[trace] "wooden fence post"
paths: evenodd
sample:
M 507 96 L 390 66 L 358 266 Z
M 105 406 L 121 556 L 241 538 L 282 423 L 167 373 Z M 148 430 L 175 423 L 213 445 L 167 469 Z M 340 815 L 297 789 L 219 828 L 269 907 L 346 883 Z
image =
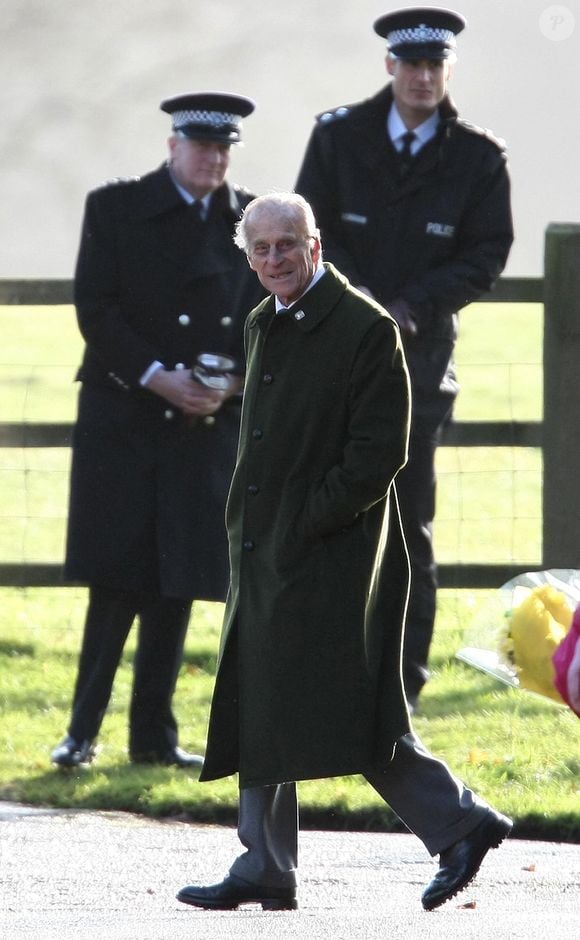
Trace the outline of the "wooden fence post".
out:
M 544 461 L 543 500 L 543 540 L 542 563 L 544 568 L 580 568 L 580 225 L 553 223 L 548 226 L 545 239 L 544 393 L 543 449 Z

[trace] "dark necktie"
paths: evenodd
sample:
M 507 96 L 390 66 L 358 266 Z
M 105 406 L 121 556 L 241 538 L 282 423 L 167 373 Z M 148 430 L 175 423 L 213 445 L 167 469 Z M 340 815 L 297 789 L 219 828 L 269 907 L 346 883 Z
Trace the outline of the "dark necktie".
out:
M 401 138 L 403 145 L 402 149 L 399 152 L 399 161 L 400 173 L 402 177 L 407 176 L 411 168 L 413 157 L 411 150 L 412 145 L 416 138 L 416 134 L 412 131 L 407 131 Z
M 203 222 L 202 205 L 201 200 L 196 200 L 190 204 L 189 209 L 190 216 L 195 222 L 199 223 Z

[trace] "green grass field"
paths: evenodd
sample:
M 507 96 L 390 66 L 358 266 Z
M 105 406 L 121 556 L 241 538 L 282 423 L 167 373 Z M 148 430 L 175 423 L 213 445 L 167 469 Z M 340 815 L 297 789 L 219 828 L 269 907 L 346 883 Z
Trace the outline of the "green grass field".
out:
M 184 815 L 199 820 L 235 821 L 237 795 L 235 779 L 202 785 L 182 771 L 130 766 L 126 759 L 126 728 L 134 637 L 129 638 L 101 735 L 99 756 L 92 766 L 70 774 L 57 773 L 50 764 L 50 752 L 66 729 L 86 598 L 82 589 L 4 589 L 0 590 L 0 798 L 54 806 L 123 809 L 153 815 Z M 509 688 L 458 661 L 455 656 L 475 615 L 490 596 L 484 591 L 441 591 L 432 661 L 434 675 L 425 692 L 415 725 L 425 742 L 483 796 L 516 819 L 516 835 L 571 840 L 579 837 L 577 720 L 571 711 L 534 695 Z M 436 538 L 439 561 L 518 562 L 523 570 L 541 559 L 541 455 L 532 449 L 440 448 L 438 462 L 440 483 Z M 458 419 L 540 420 L 542 311 L 540 306 L 476 305 L 463 314 L 458 360 L 462 390 L 456 414 Z M 72 380 L 81 349 L 71 308 L 0 309 L 5 351 L 0 369 L 0 421 L 66 421 L 74 418 L 76 391 Z M 0 449 L 1 561 L 57 561 L 62 558 L 69 458 L 67 450 Z M 222 610 L 221 605 L 196 605 L 175 700 L 183 747 L 203 751 Z M 366 784 L 354 777 L 301 784 L 303 824 L 337 827 L 394 829 L 401 825 Z

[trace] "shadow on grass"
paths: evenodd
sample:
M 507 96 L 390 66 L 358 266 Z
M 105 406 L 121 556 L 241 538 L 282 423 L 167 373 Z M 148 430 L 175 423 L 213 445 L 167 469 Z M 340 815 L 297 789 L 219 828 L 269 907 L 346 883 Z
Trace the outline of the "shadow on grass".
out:
M 161 766 L 132 765 L 125 760 L 117 764 L 102 764 L 98 762 L 69 770 L 56 768 L 15 778 L 0 788 L 0 800 L 42 807 L 49 813 L 53 811 L 73 814 L 79 812 L 126 812 L 149 818 L 178 820 L 195 823 L 215 823 L 234 826 L 237 821 L 237 790 L 232 789 L 231 799 L 215 800 L 211 787 L 196 788 L 197 775 Z M 184 788 L 191 784 L 190 793 L 184 799 Z
M 216 672 L 217 662 L 217 656 L 215 651 L 203 649 L 198 649 L 194 651 L 190 650 L 185 651 L 182 662 L 186 667 L 195 668 L 214 676 Z
M 217 656 L 215 651 L 211 649 L 200 648 L 193 650 L 185 650 L 182 659 L 182 667 L 204 672 L 210 675 L 215 675 L 217 662 Z M 19 656 L 34 658 L 40 655 L 36 647 L 32 644 L 17 644 L 0 642 L 0 656 L 5 655 L 10 663 L 10 658 Z M 79 649 L 74 647 L 69 649 L 60 649 L 58 655 L 59 667 L 72 672 L 76 671 L 79 657 Z M 134 664 L 135 652 L 132 648 L 124 651 L 121 658 L 119 668 L 125 666 L 132 669 Z
M 14 657 L 19 656 L 34 657 L 36 652 L 36 648 L 34 644 L 28 643 L 20 643 L 0 641 L 0 656 Z
M 480 689 L 477 694 L 473 694 L 469 689 L 458 688 L 441 695 L 434 693 L 429 696 L 425 695 L 420 699 L 417 711 L 417 717 L 432 719 L 452 718 L 454 714 L 460 714 L 465 720 L 471 715 L 480 716 L 484 713 L 501 713 L 506 711 L 506 700 L 500 695 L 496 695 L 497 689 L 492 688 L 483 693 Z M 525 705 L 518 707 L 518 714 L 526 714 Z M 534 713 L 533 704 L 530 713 Z
M 104 767 L 93 766 L 68 772 L 53 770 L 15 780 L 0 790 L 0 799 L 41 807 L 48 815 L 55 813 L 69 815 L 85 812 L 126 812 L 142 817 L 166 822 L 177 821 L 192 824 L 213 824 L 236 827 L 238 815 L 237 790 L 232 790 L 231 798 L 215 800 L 211 787 L 203 787 L 185 801 L 176 794 L 156 795 L 152 803 L 146 798 L 158 786 L 168 782 L 167 768 L 159 767 L 144 768 L 125 764 Z M 305 830 L 356 832 L 408 833 L 408 828 L 387 805 L 353 810 L 338 801 L 323 808 L 301 805 L 300 826 Z M 566 813 L 550 818 L 533 813 L 516 820 L 512 834 L 513 838 L 570 843 L 580 842 L 580 819 L 576 814 Z M 93 775 L 90 788 L 86 785 L 90 779 Z
M 433 679 L 426 686 L 419 703 L 418 716 L 429 718 L 452 717 L 455 712 L 465 718 L 471 715 L 494 714 L 504 713 L 508 709 L 516 711 L 519 718 L 531 717 L 545 712 L 547 708 L 558 710 L 565 708 L 546 697 L 526 690 L 513 688 L 459 661 L 443 658 L 433 663 Z M 457 671 L 458 666 L 460 670 L 456 683 L 451 687 L 445 673 Z M 444 687 L 444 691 L 438 688 L 439 683 Z
M 580 842 L 580 818 L 578 814 L 566 813 L 557 818 L 547 819 L 540 814 L 533 814 L 520 818 L 514 826 L 513 837 L 530 840 L 540 840 L 575 844 Z

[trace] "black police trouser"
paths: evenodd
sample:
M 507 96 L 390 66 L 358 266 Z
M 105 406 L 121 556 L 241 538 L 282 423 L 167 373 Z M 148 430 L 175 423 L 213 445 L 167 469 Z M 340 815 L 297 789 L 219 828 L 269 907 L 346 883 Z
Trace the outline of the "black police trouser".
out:
M 95 740 L 110 699 L 114 678 L 128 634 L 135 618 L 139 617 L 139 631 L 134 663 L 134 675 L 129 717 L 129 750 L 132 755 L 148 755 L 161 758 L 177 745 L 177 724 L 171 708 L 171 703 L 181 662 L 192 602 L 152 594 L 144 595 L 92 585 L 90 592 L 74 696 L 69 734 L 77 740 Z
M 436 501 L 435 453 L 445 424 L 451 414 L 452 398 L 434 403 L 426 413 L 414 414 L 412 418 L 408 463 L 397 476 L 397 489 L 404 532 L 410 558 L 411 574 L 410 593 L 406 621 L 403 655 L 403 676 L 407 697 L 411 700 L 416 698 L 429 676 L 428 661 L 435 620 L 436 607 L 437 573 L 432 540 Z

